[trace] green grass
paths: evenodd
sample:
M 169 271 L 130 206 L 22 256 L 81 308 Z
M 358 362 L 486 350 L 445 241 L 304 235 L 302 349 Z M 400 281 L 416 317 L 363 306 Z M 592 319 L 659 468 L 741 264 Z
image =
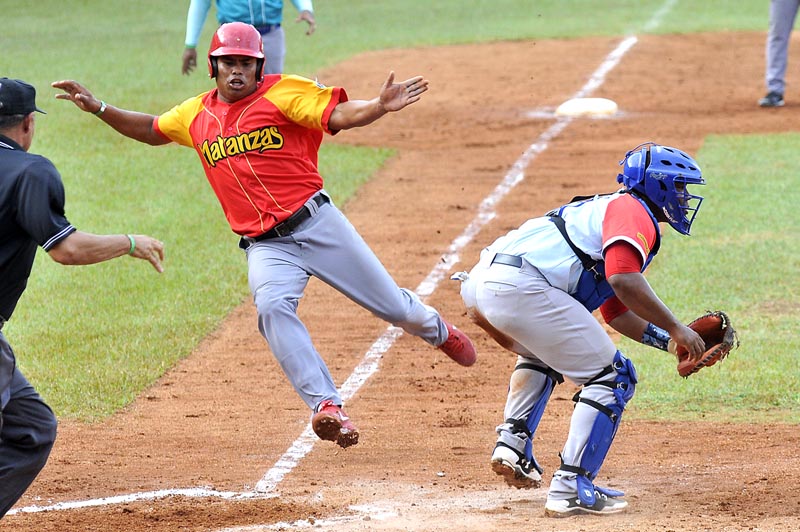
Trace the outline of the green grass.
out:
M 99 233 L 147 233 L 166 241 L 166 272 L 159 276 L 146 263 L 126 258 L 88 267 L 64 268 L 39 253 L 30 284 L 5 332 L 14 346 L 21 368 L 62 418 L 96 419 L 117 411 L 199 343 L 233 307 L 248 299 L 244 259 L 192 151 L 174 146 L 152 148 L 124 138 L 66 102 L 55 101 L 49 83 L 64 78 L 78 79 L 104 100 L 123 107 L 157 114 L 188 97 L 212 87 L 203 62 L 192 76 L 180 76 L 180 57 L 183 47 L 186 3 L 157 1 L 42 0 L 17 4 L 3 18 L 0 76 L 22 78 L 38 86 L 40 104 L 49 114 L 37 117 L 37 134 L 31 151 L 50 157 L 62 174 L 67 192 L 67 216 L 79 229 Z M 762 202 L 757 209 L 744 208 L 760 194 L 767 172 L 790 172 L 795 150 L 762 153 L 763 160 L 753 160 L 756 151 L 779 148 L 744 138 L 733 152 L 715 156 L 714 146 L 728 141 L 714 138 L 699 156 L 709 175 L 729 162 L 733 168 L 725 186 L 744 180 L 736 190 L 709 188 L 709 200 L 697 222 L 697 238 L 685 243 L 672 239 L 652 278 L 662 294 L 671 284 L 656 277 L 671 266 L 681 270 L 682 289 L 664 299 L 684 302 L 683 317 L 717 302 L 703 300 L 702 291 L 719 296 L 719 305 L 731 311 L 743 328 L 743 347 L 721 371 L 704 371 L 686 382 L 673 377 L 666 356 L 642 355 L 640 364 L 648 367 L 633 414 L 657 412 L 660 405 L 719 394 L 719 401 L 740 411 L 797 411 L 797 394 L 789 379 L 797 365 L 771 365 L 785 353 L 798 352 L 788 333 L 796 322 L 798 308 L 781 304 L 797 300 L 796 285 L 786 288 L 786 271 L 797 271 L 797 257 L 790 246 L 769 246 L 770 238 L 789 238 L 783 228 L 762 218 L 791 220 L 791 210 L 777 212 Z M 317 0 L 318 33 L 307 38 L 291 3 L 286 1 L 287 71 L 312 77 L 342 60 L 369 50 L 422 47 L 500 40 L 565 38 L 637 34 L 665 2 L 661 0 L 456 0 L 391 2 L 387 0 Z M 768 7 L 762 0 L 690 1 L 677 1 L 653 32 L 765 30 Z M 725 259 L 726 276 L 739 280 L 736 292 L 726 294 L 715 289 L 724 284 L 716 273 L 702 282 L 695 265 L 724 263 L 697 259 L 682 265 L 680 251 L 702 239 L 717 196 L 733 195 L 741 216 L 751 222 L 735 229 L 722 229 L 714 234 L 742 236 L 730 244 L 744 254 L 737 260 Z M 340 205 L 393 153 L 387 150 L 325 144 L 319 162 L 328 189 Z M 747 266 L 768 253 L 775 257 L 775 269 L 757 269 Z M 200 51 L 207 46 L 215 25 L 210 18 L 201 37 Z M 733 257 L 725 243 L 718 242 L 719 256 Z M 758 179 L 759 193 L 745 187 Z M 478 74 L 464 72 L 466 83 Z M 663 375 L 664 386 L 653 377 Z M 753 170 L 746 178 L 740 169 Z
M 636 361 L 642 381 L 632 404 L 634 415 L 659 418 L 693 418 L 697 416 L 719 420 L 800 422 L 800 341 L 797 336 L 797 325 L 800 320 L 800 250 L 800 221 L 796 209 L 800 202 L 795 163 L 800 137 L 797 133 L 781 135 L 709 137 L 698 155 L 708 186 L 693 189 L 706 197 L 688 239 L 667 230 L 663 250 L 648 274 L 649 281 L 667 304 L 686 322 L 708 308 L 728 311 L 740 335 L 742 346 L 717 366 L 703 370 L 685 380 L 676 378 L 674 358 L 627 340 L 622 347 Z

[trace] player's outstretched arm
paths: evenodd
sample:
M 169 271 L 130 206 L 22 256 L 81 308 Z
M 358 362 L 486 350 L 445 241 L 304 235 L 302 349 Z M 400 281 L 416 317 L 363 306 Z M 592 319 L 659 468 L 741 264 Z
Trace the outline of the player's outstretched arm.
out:
M 153 127 L 155 116 L 143 113 L 121 109 L 111 106 L 98 99 L 87 89 L 77 82 L 72 80 L 64 80 L 51 83 L 52 87 L 65 91 L 56 95 L 56 99 L 68 100 L 73 102 L 79 109 L 97 116 L 122 135 L 150 145 L 160 145 L 170 143 L 168 139 L 157 133 Z
M 422 94 L 428 90 L 429 81 L 419 76 L 413 77 L 398 83 L 394 83 L 394 78 L 395 74 L 392 70 L 389 74 L 381 89 L 379 97 L 381 106 L 388 112 L 398 111 L 411 104 L 420 100 Z
M 394 83 L 394 72 L 390 72 L 381 89 L 379 96 L 370 100 L 352 100 L 338 104 L 330 115 L 328 126 L 333 131 L 366 126 L 388 113 L 398 111 L 419 100 L 422 94 L 428 90 L 428 81 L 419 76 L 411 78 L 399 83 Z
M 78 231 L 74 231 L 48 251 L 51 258 L 60 264 L 69 265 L 84 265 L 100 263 L 126 254 L 150 262 L 159 273 L 163 272 L 164 247 L 162 242 L 154 238 L 144 235 L 99 235 Z

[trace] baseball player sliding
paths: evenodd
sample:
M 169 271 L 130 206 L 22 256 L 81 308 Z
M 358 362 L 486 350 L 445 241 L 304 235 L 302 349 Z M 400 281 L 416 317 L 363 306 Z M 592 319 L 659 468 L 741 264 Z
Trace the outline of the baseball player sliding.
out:
M 705 185 L 700 168 L 690 156 L 674 148 L 646 143 L 627 153 L 618 180 L 624 188 L 615 193 L 577 199 L 504 235 L 482 251 L 479 263 L 467 274 L 462 272 L 453 276 L 462 280 L 461 295 L 472 319 L 505 348 L 519 356 L 510 381 L 503 422 L 497 428 L 498 436 L 491 460 L 492 469 L 515 487 L 539 487 L 542 470 L 533 455 L 532 441 L 553 388 L 566 377 L 580 386 L 566 442 L 561 453 L 561 465 L 552 477 L 545 507 L 546 515 L 555 517 L 580 513 L 609 514 L 621 511 L 627 506 L 622 493 L 592 484 L 611 446 L 627 402 L 633 397 L 637 378 L 633 364 L 616 347 L 591 312 L 599 307 L 608 325 L 630 338 L 666 351 L 671 340 L 698 357 L 706 347 L 698 333 L 681 323 L 651 289 L 643 273 L 661 246 L 659 222 L 666 222 L 678 232 L 687 236 L 703 197 L 689 194 L 687 185 Z
M 234 22 L 221 25 L 212 40 L 208 56 L 209 75 L 216 80 L 216 88 L 187 100 L 158 117 L 109 106 L 75 81 L 57 81 L 52 86 L 65 91 L 55 97 L 69 100 L 84 111 L 92 113 L 121 134 L 147 144 L 159 145 L 171 142 L 194 148 L 233 231 L 241 237 L 239 244 L 247 256 L 250 288 L 257 308 L 259 329 L 295 390 L 312 410 L 312 426 L 319 437 L 345 447 L 358 443 L 359 431 L 342 409 L 342 401 L 328 369 L 295 311 L 311 275 L 318 277 L 372 313 L 435 346 L 461 365 L 468 366 L 476 361 L 475 349 L 467 336 L 445 321 L 434 308 L 423 304 L 413 292 L 398 287 L 385 268 L 326 193 L 316 164 L 323 133 L 335 134 L 341 130 L 366 126 L 388 113 L 399 111 L 419 100 L 428 87 L 428 81 L 418 76 L 396 83 L 391 72 L 375 99 L 349 101 L 344 88 L 328 87 L 302 77 L 280 74 L 261 76 L 264 57 L 260 32 L 248 24 Z

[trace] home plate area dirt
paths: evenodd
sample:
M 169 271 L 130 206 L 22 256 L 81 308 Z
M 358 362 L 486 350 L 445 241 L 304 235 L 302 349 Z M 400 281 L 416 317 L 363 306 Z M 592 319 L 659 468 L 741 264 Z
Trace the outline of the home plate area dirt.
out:
M 558 453 L 566 436 L 575 388 L 568 383 L 557 387 L 535 439 L 537 456 L 545 469 L 545 488 L 521 491 L 507 486 L 488 467 L 514 357 L 502 351 L 466 318 L 456 282 L 443 280 L 427 301 L 474 338 L 480 360 L 470 368 L 460 367 L 417 338 L 402 335 L 381 358 L 379 368 L 345 405 L 362 432 L 360 444 L 345 450 L 321 441 L 280 480 L 270 497 L 223 498 L 175 495 L 86 507 L 11 514 L 1 522 L 4 531 L 255 531 L 278 530 L 385 531 L 616 531 L 697 532 L 790 531 L 800 529 L 800 502 L 794 491 L 800 474 L 800 431 L 793 425 L 638 421 L 635 397 L 596 483 L 625 491 L 631 503 L 627 512 L 613 516 L 549 519 L 542 516 L 548 477 L 558 465 Z M 400 284 L 413 289 L 429 274 L 517 161 L 554 124 L 553 110 L 576 93 L 622 39 L 597 38 L 578 40 L 527 41 L 366 53 L 319 74 L 322 83 L 345 86 L 352 99 L 373 96 L 390 69 L 401 79 L 421 74 L 430 80 L 430 90 L 419 103 L 366 129 L 343 132 L 325 142 L 393 147 L 398 153 L 343 209 Z M 310 414 L 289 386 L 256 328 L 254 309 L 248 299 L 195 350 L 123 412 L 101 423 L 88 425 L 64 420 L 50 462 L 16 508 L 27 508 L 186 488 L 248 494 L 303 433 Z M 494 207 L 497 215 L 462 249 L 453 270 L 470 268 L 485 245 L 504 232 L 580 194 L 615 190 L 618 162 L 627 150 L 648 139 L 696 153 L 707 135 L 791 131 L 800 121 L 800 99 L 790 97 L 782 110 L 761 109 L 755 104 L 762 91 L 763 32 L 640 37 L 592 95 L 616 101 L 618 113 L 601 119 L 576 118 L 551 138 L 524 170 L 524 179 Z M 312 281 L 299 310 L 338 384 L 342 383 L 388 326 L 322 283 Z M 657 378 L 679 379 L 678 374 L 658 375 L 645 363 L 638 365 L 641 382 Z M 703 371 L 724 371 L 749 355 L 743 347 L 722 364 Z

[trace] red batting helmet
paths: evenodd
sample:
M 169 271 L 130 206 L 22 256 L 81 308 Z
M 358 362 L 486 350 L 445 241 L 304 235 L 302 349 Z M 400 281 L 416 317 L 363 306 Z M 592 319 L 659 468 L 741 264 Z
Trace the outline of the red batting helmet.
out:
M 260 33 L 251 25 L 240 22 L 223 23 L 215 33 L 210 44 L 208 59 L 209 76 L 216 79 L 217 71 L 217 57 L 221 56 L 234 55 L 253 57 L 257 59 L 257 80 L 261 79 L 264 61 L 263 44 Z

